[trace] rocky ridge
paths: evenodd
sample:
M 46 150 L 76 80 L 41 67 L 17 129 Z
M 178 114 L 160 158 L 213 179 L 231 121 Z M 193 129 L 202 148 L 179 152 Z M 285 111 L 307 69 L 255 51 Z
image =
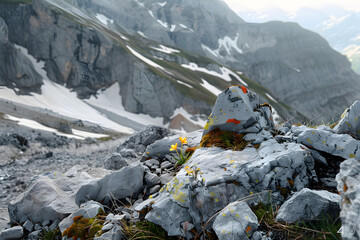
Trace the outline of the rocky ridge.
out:
M 261 106 L 254 93 L 242 87 L 234 86 L 221 93 L 209 119 L 208 126 L 218 124 L 219 128 L 211 129 L 207 132 L 199 131 L 180 136 L 188 138 L 188 142 L 178 135 L 165 137 L 168 130 L 150 127 L 138 133 L 118 148 L 119 155 L 127 161 L 127 165 L 115 170 L 76 166 L 63 174 L 48 172 L 35 177 L 30 181 L 26 190 L 9 204 L 10 222 L 19 224 L 22 226 L 9 226 L 0 233 L 0 239 L 18 239 L 24 236 L 34 240 L 43 231 L 55 230 L 57 226 L 67 239 L 89 233 L 83 229 L 76 233 L 76 223 L 96 221 L 92 234 L 98 239 L 123 239 L 127 233 L 123 224 L 149 221 L 162 227 L 169 236 L 181 236 L 188 239 L 207 234 L 214 234 L 220 239 L 279 239 L 281 232 L 267 230 L 263 228 L 257 215 L 256 207 L 260 204 L 274 204 L 281 207 L 276 216 L 276 221 L 291 223 L 301 221 L 309 222 L 322 220 L 323 213 L 329 213 L 333 220 L 340 215 L 342 223 L 341 234 L 343 239 L 358 239 L 360 230 L 358 223 L 351 220 L 358 219 L 359 185 L 359 170 L 356 165 L 359 161 L 357 149 L 360 145 L 359 139 L 353 137 L 358 126 L 357 116 L 360 112 L 355 112 L 360 102 L 355 102 L 345 114 L 334 128 L 322 125 L 315 128 L 286 124 L 274 128 L 267 106 Z M 176 167 L 175 155 L 170 152 L 168 148 L 175 148 L 180 144 L 178 151 L 193 151 L 192 155 L 184 165 Z M 134 152 L 134 148 L 144 152 L 142 156 L 135 154 L 129 158 L 125 153 Z M 218 113 L 218 109 L 225 109 L 220 113 L 229 117 L 212 121 Z M 205 137 L 209 135 L 221 137 L 221 141 L 215 140 L 211 142 Z M 237 112 L 245 112 L 241 116 L 251 120 L 237 119 Z M 236 111 L 232 112 L 226 109 L 236 104 Z M 346 126 L 348 127 L 347 133 L 340 133 Z M 351 129 L 348 124 L 355 121 Z

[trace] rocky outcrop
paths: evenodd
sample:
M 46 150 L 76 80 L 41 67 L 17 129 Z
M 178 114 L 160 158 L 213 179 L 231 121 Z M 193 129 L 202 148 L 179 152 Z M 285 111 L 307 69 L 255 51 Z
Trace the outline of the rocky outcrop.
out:
M 42 79 L 40 75 L 35 71 L 34 67 L 30 61 L 25 57 L 25 55 L 10 42 L 8 38 L 8 27 L 3 19 L 0 16 L 0 62 L 2 63 L 0 67 L 0 86 L 5 86 L 16 89 L 19 94 L 26 94 L 30 92 L 39 92 L 39 89 L 42 84 Z
M 299 221 L 306 221 L 319 219 L 329 217 L 336 218 L 340 209 L 339 205 L 341 197 L 337 194 L 332 193 L 325 191 L 316 191 L 305 188 L 300 191 L 295 193 L 293 196 L 283 203 L 277 214 L 276 219 L 278 221 L 290 223 L 295 223 Z

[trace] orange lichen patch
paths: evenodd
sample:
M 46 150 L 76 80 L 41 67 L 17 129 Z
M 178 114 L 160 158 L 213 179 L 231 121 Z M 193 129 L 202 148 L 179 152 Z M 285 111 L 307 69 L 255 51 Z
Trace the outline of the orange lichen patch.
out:
M 226 123 L 231 123 L 238 124 L 242 122 L 240 120 L 236 120 L 235 118 L 233 119 L 228 119 Z
M 347 184 L 346 186 L 345 182 L 343 188 L 343 189 L 345 193 L 348 189 Z
M 200 144 L 200 147 L 218 147 L 226 149 L 231 149 L 235 151 L 242 151 L 250 142 L 243 139 L 243 137 L 246 135 L 242 134 L 238 134 L 234 132 L 230 131 L 222 131 L 218 128 L 209 132 L 205 135 L 203 137 Z
M 187 148 L 185 151 L 185 153 L 188 153 L 186 154 L 190 153 L 191 154 L 195 152 L 196 148 L 197 147 L 189 147 L 191 148 Z
M 270 104 L 269 103 L 265 103 L 260 105 L 261 107 L 265 107 L 265 106 L 270 108 L 271 112 L 272 110 L 272 108 Z
M 248 226 L 246 229 L 246 233 L 249 233 L 251 230 L 251 226 Z
M 242 86 L 241 87 L 241 91 L 242 89 L 243 93 L 247 94 L 248 90 L 246 87 Z
M 287 180 L 290 186 L 293 187 L 294 185 L 294 181 L 289 178 L 287 178 Z

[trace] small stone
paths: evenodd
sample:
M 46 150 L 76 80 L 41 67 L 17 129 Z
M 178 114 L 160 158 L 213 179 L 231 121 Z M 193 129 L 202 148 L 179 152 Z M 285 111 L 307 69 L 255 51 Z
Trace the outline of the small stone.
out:
M 149 194 L 151 195 L 156 193 L 160 190 L 161 186 L 160 185 L 156 185 L 154 186 L 149 190 Z
M 108 221 L 112 221 L 112 218 L 113 220 L 115 215 L 113 213 L 109 213 L 111 214 L 108 214 L 105 220 Z
M 49 227 L 50 230 L 53 230 L 57 228 L 60 222 L 59 220 L 55 220 Z
M 170 168 L 174 166 L 174 164 L 168 161 L 164 161 L 166 162 L 161 163 L 161 169 L 166 169 Z
M 119 170 L 124 167 L 129 165 L 125 158 L 120 154 L 118 153 L 114 153 L 109 159 L 105 160 L 104 165 L 105 169 L 114 170 Z
M 151 173 L 147 173 L 144 178 L 147 186 L 150 188 L 154 186 L 155 185 L 159 184 L 161 182 L 159 177 L 156 175 Z
M 33 232 L 32 231 L 34 227 L 34 224 L 29 220 L 28 220 L 23 224 L 23 228 L 29 232 Z
M 105 232 L 106 231 L 108 231 L 112 229 L 114 225 L 112 223 L 108 223 L 104 225 L 101 230 Z
M 34 231 L 29 234 L 28 236 L 28 240 L 38 240 L 40 235 L 42 231 L 40 230 L 36 231 Z
M 164 175 L 163 173 L 160 177 L 160 180 L 162 185 L 165 184 L 173 179 L 174 177 L 172 174 L 166 173 Z
M 3 230 L 0 234 L 0 239 L 4 240 L 8 240 L 21 239 L 24 234 L 23 229 L 21 226 L 16 226 L 11 228 Z
M 49 225 L 50 223 L 50 221 L 48 220 L 46 220 L 42 222 L 42 226 L 44 227 Z
M 120 215 L 117 214 L 116 216 L 115 214 L 112 220 L 111 219 L 112 223 L 116 224 L 120 224 L 122 220 L 127 219 L 127 214 L 131 217 L 132 216 L 128 213 L 124 214 Z
M 42 228 L 40 224 L 35 224 L 34 228 L 36 232 L 37 231 L 42 230 Z

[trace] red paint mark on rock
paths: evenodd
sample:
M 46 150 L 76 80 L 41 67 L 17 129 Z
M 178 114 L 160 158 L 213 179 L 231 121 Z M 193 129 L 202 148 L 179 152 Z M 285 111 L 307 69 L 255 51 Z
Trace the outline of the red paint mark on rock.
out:
M 241 87 L 241 88 L 243 92 L 243 93 L 247 94 L 248 90 L 246 87 L 242 86 Z
M 234 119 L 228 119 L 226 123 L 230 123 L 239 124 L 241 121 Z

